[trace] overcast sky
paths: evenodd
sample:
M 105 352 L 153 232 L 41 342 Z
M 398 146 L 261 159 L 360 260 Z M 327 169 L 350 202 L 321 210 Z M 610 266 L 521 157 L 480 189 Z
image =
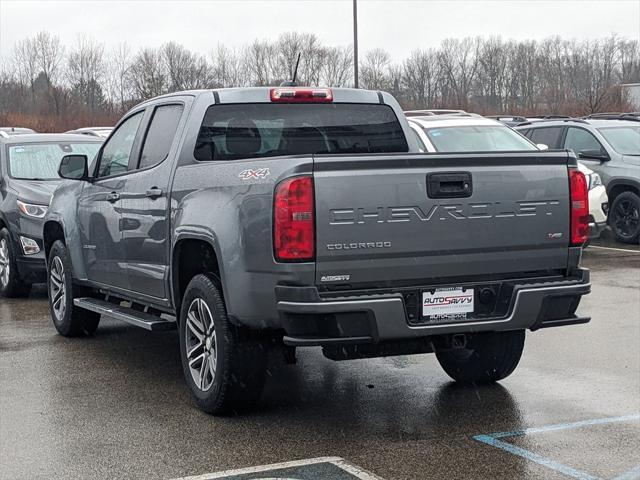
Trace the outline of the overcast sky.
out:
M 229 46 L 240 46 L 254 39 L 272 39 L 287 31 L 314 32 L 326 45 L 346 45 L 352 43 L 352 0 L 300 0 L 294 1 L 244 0 L 227 1 L 219 0 L 128 0 L 0 0 L 0 55 L 9 53 L 15 41 L 45 30 L 59 36 L 65 45 L 72 45 L 80 34 L 87 34 L 109 46 L 125 41 L 135 48 L 143 46 L 158 46 L 168 41 L 177 41 L 192 50 L 206 53 L 219 43 Z M 468 0 L 358 0 L 360 51 L 378 47 L 386 48 L 395 58 L 404 58 L 414 48 L 436 46 L 445 38 L 452 37 L 501 35 L 505 39 L 539 39 L 558 34 L 566 38 L 589 39 L 616 33 L 623 37 L 640 39 L 640 0 L 496 0 L 492 1 Z

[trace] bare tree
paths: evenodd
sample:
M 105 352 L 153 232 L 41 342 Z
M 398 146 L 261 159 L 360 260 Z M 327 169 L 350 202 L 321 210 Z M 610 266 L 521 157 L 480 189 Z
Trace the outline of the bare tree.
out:
M 640 46 L 638 40 L 619 40 L 619 61 L 620 67 L 618 76 L 620 83 L 636 83 L 640 82 Z
M 161 51 L 154 49 L 149 48 L 141 50 L 133 61 L 128 73 L 136 95 L 140 99 L 146 99 L 169 92 L 168 91 L 168 81 L 164 66 Z
M 439 55 L 439 63 L 444 75 L 444 80 L 451 97 L 448 101 L 452 101 L 460 108 L 467 108 L 471 91 L 478 69 L 478 53 L 479 43 L 478 39 L 466 38 L 462 40 L 454 39 L 445 39 L 442 43 Z
M 347 47 L 329 47 L 325 49 L 323 58 L 324 58 L 321 71 L 322 84 L 329 86 L 342 87 L 349 85 L 353 76 L 353 49 L 349 46 Z
M 218 88 L 223 87 L 239 87 L 247 84 L 247 79 L 248 75 L 243 70 L 243 65 L 240 59 L 240 54 L 235 50 L 230 49 L 222 45 L 218 45 L 216 49 L 210 54 L 211 62 L 213 65 L 213 85 Z
M 164 45 L 161 50 L 167 77 L 169 91 L 174 91 L 209 88 L 213 85 L 213 73 L 209 65 L 204 57 L 190 52 L 181 45 L 171 42 Z
M 273 51 L 274 49 L 272 45 L 265 41 L 258 41 L 256 40 L 243 49 L 242 56 L 244 60 L 243 65 L 243 69 L 248 75 L 250 84 L 257 86 L 261 86 L 270 85 L 274 83 L 272 65 L 274 56 Z
M 375 90 L 387 90 L 390 86 L 390 79 L 388 74 L 388 70 L 391 62 L 390 56 L 388 52 L 380 48 L 376 48 L 366 53 L 360 67 L 360 82 L 364 88 Z
M 614 36 L 601 41 L 587 41 L 581 44 L 574 42 L 570 43 L 570 53 L 568 57 L 568 72 L 572 88 L 572 94 L 589 113 L 597 112 L 609 101 L 614 83 L 614 66 L 617 55 L 618 46 Z
M 34 44 L 34 40 L 29 38 L 16 42 L 13 48 L 12 57 L 13 67 L 17 77 L 19 84 L 29 90 L 31 98 L 31 102 L 35 102 L 35 93 L 34 84 L 39 72 L 38 59 L 38 54 Z
M 102 86 L 104 71 L 104 45 L 96 42 L 85 36 L 79 36 L 76 47 L 68 53 L 66 76 L 70 85 L 75 98 L 79 101 L 80 104 L 88 108 L 90 112 L 95 112 L 101 109 L 105 100 Z
M 134 96 L 130 73 L 132 63 L 130 47 L 125 43 L 120 43 L 111 51 L 106 61 L 107 65 L 106 67 L 105 84 L 110 105 L 110 110 L 117 113 L 121 113 L 127 109 L 132 98 Z
M 433 108 L 437 102 L 437 78 L 439 74 L 439 66 L 437 60 L 437 56 L 433 49 L 427 50 L 415 50 L 404 63 L 403 68 L 402 84 L 406 92 L 407 102 L 411 108 Z

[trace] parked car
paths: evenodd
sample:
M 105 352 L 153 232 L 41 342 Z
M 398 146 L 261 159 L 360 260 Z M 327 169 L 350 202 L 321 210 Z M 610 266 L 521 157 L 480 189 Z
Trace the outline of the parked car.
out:
M 37 133 L 33 130 L 28 128 L 18 127 L 0 127 L 0 137 L 6 138 L 10 136 L 30 134 Z
M 626 114 L 622 120 L 619 116 L 608 114 L 589 118 L 545 121 L 527 124 L 516 127 L 518 131 L 537 143 L 545 143 L 551 148 L 564 148 L 574 150 L 580 161 L 599 175 L 606 188 L 610 205 L 608 212 L 608 222 L 619 242 L 638 244 L 640 236 L 640 118 Z
M 62 180 L 57 173 L 58 167 L 63 156 L 76 153 L 92 158 L 98 150 L 101 141 L 82 136 L 58 134 L 33 134 L 8 137 L 0 137 L 0 296 L 21 296 L 29 293 L 32 283 L 44 282 L 46 278 L 46 268 L 42 238 L 43 219 L 48 207 L 52 193 Z
M 65 132 L 71 134 L 78 134 L 89 135 L 103 138 L 107 138 L 110 134 L 114 127 L 85 127 Z
M 102 313 L 150 330 L 178 328 L 184 377 L 199 407 L 208 413 L 224 413 L 259 398 L 266 375 L 268 349 L 278 346 L 292 362 L 298 347 L 322 346 L 325 357 L 335 360 L 434 352 L 447 375 L 462 383 L 488 383 L 503 379 L 515 370 L 524 348 L 525 330 L 589 322 L 575 313 L 582 296 L 590 292 L 589 271 L 580 267 L 581 249 L 588 235 L 587 184 L 573 153 L 531 151 L 478 153 L 422 154 L 398 103 L 387 93 L 363 90 L 283 87 L 226 89 L 171 94 L 144 102 L 127 113 L 101 148 L 94 169 L 88 169 L 85 155 L 68 155 L 61 161 L 60 174 L 75 181 L 58 187 L 46 215 L 44 229 L 50 308 L 54 326 L 64 336 L 95 333 Z M 514 141 L 529 146 L 529 141 L 510 131 Z M 154 242 L 140 244 L 140 228 Z
M 469 116 L 465 117 L 444 115 L 437 117 L 412 117 L 408 119 L 409 124 L 416 134 L 422 147 L 423 151 L 436 152 L 516 151 L 521 150 L 548 149 L 547 145 L 541 144 L 537 145 L 508 127 L 501 121 L 477 116 Z M 589 226 L 589 240 L 597 239 L 607 226 L 608 201 L 606 191 L 598 174 L 580 164 L 579 168 L 586 176 L 588 182 L 590 215 Z

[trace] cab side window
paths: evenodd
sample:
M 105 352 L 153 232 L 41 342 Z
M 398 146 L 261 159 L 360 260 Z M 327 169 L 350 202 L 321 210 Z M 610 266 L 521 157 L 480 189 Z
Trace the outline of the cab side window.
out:
M 179 104 L 157 106 L 154 112 L 145 139 L 138 168 L 143 169 L 159 164 L 167 158 L 172 145 L 183 110 L 183 106 Z
M 143 112 L 138 112 L 123 122 L 107 141 L 102 150 L 97 177 L 107 177 L 127 172 L 130 158 L 133 146 L 139 126 L 143 117 Z
M 601 151 L 603 150 L 602 146 L 595 136 L 586 130 L 580 128 L 570 127 L 567 132 L 565 143 L 565 149 L 572 149 L 577 154 L 584 151 Z

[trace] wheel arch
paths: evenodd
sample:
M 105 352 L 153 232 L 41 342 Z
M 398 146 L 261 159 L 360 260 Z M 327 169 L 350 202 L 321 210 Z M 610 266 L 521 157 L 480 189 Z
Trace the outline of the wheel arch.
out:
M 224 277 L 220 253 L 215 239 L 207 235 L 193 234 L 182 234 L 177 237 L 172 250 L 171 263 L 171 292 L 173 304 L 178 315 L 182 300 L 188 284 L 195 275 L 202 273 L 212 273 L 218 280 L 224 296 Z
M 52 246 L 55 241 L 60 240 L 65 244 L 65 238 L 63 225 L 59 221 L 49 220 L 44 223 L 43 228 L 43 240 L 45 251 L 45 257 L 49 258 L 48 257 L 50 250 Z
M 612 179 L 607 186 L 607 194 L 609 198 L 609 205 L 613 204 L 614 201 L 617 196 L 626 191 L 630 191 L 640 196 L 640 183 L 632 179 Z

